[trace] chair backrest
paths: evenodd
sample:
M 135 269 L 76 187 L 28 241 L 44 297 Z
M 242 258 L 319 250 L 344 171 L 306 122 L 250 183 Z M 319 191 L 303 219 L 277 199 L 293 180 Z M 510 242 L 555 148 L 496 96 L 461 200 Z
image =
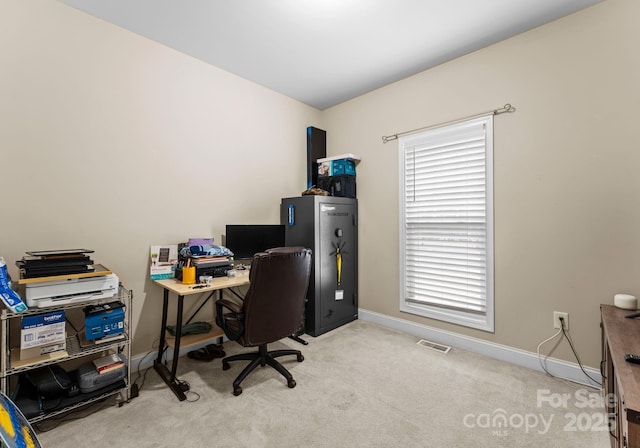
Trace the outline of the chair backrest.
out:
M 250 285 L 243 302 L 245 334 L 241 337 L 243 345 L 254 346 L 276 341 L 293 334 L 300 328 L 304 314 L 304 304 L 308 286 L 311 267 L 311 251 L 302 247 L 284 247 L 271 249 L 254 255 L 251 266 L 250 274 Z

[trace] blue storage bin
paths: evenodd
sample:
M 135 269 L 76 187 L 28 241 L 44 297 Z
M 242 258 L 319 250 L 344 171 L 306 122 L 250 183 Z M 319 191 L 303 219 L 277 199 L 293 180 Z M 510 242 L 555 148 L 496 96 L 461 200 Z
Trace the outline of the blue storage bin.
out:
M 336 160 L 325 161 L 318 164 L 318 173 L 319 177 L 334 176 L 341 175 L 345 175 L 356 176 L 355 163 L 352 159 L 338 159 Z

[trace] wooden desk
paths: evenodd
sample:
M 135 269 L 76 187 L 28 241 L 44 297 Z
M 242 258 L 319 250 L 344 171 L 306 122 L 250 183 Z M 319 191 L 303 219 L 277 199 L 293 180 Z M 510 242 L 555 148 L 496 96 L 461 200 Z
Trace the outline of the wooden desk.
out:
M 192 315 L 186 322 L 187 324 L 210 298 L 217 292 L 220 298 L 222 295 L 222 291 L 226 289 L 249 284 L 249 271 L 236 271 L 237 275 L 233 277 L 219 277 L 212 280 L 211 285 L 203 288 L 193 288 L 200 285 L 186 285 L 175 279 L 154 280 L 163 288 L 163 306 L 161 332 L 157 358 L 154 362 L 154 368 L 163 380 L 172 390 L 180 401 L 187 399 L 184 391 L 176 380 L 176 375 L 181 344 L 184 340 L 186 346 L 197 344 L 215 338 L 221 338 L 224 334 L 220 328 L 213 323 L 213 328 L 207 333 L 202 334 L 181 336 L 183 313 L 183 302 L 185 296 L 198 295 L 205 293 L 209 294 L 206 300 Z M 177 294 L 178 300 L 176 318 L 176 337 L 171 337 L 166 335 L 169 296 L 170 292 Z M 170 371 L 162 362 L 162 356 L 168 347 L 173 348 L 173 357 Z
M 611 305 L 601 305 L 602 350 L 603 349 L 601 372 L 603 377 L 605 397 L 605 404 L 610 420 L 610 441 L 613 448 L 619 447 L 640 448 L 640 365 L 627 363 L 624 359 L 625 354 L 640 354 L 640 318 L 634 319 L 628 319 L 624 317 L 634 311 L 619 309 Z

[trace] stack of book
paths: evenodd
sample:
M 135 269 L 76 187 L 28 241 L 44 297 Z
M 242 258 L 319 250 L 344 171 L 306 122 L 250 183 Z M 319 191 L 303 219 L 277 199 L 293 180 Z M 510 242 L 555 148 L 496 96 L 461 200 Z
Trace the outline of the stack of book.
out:
M 202 276 L 221 277 L 226 276 L 228 271 L 233 269 L 233 260 L 228 256 L 214 256 L 196 255 L 180 259 L 176 271 L 176 278 L 181 281 L 182 279 L 182 267 L 195 266 L 196 270 L 196 282 Z
M 225 266 L 231 264 L 231 259 L 227 256 L 191 256 L 191 265 L 202 268 L 214 267 L 221 266 Z
M 99 374 L 104 374 L 116 370 L 120 369 L 125 367 L 125 363 L 123 359 L 117 354 L 111 354 L 106 356 L 92 360 L 94 365 Z
M 87 273 L 94 271 L 94 261 L 86 254 L 93 253 L 93 250 L 81 249 L 72 249 L 68 250 L 60 250 L 38 251 L 26 252 L 26 255 L 20 260 L 15 263 L 20 270 L 21 278 L 26 279 L 62 275 Z

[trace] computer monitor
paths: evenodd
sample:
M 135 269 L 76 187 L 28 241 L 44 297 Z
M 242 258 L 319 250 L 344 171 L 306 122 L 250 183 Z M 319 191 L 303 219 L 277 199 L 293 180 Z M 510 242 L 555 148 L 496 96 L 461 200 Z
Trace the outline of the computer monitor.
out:
M 226 225 L 226 235 L 225 246 L 234 253 L 234 259 L 251 259 L 255 253 L 261 252 L 274 247 L 281 247 L 285 245 L 285 225 L 246 225 Z

